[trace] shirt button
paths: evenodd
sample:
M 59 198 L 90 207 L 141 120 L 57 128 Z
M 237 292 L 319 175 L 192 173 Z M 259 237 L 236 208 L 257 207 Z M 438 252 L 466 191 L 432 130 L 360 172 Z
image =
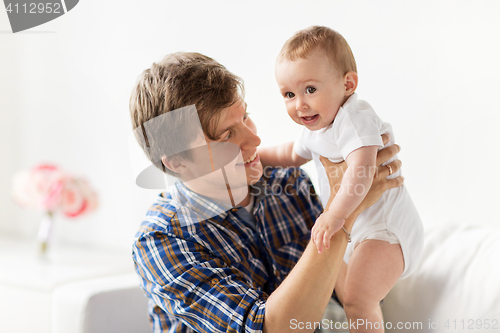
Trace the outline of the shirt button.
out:
M 232 207 L 231 212 L 236 213 L 238 210 L 238 208 L 233 208 Z

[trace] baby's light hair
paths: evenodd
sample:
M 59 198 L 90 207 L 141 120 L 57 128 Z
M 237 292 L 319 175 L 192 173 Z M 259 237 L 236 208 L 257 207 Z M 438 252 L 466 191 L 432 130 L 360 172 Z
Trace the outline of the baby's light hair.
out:
M 350 71 L 357 72 L 356 63 L 351 49 L 347 42 L 341 34 L 327 27 L 321 26 L 311 26 L 311 27 L 301 30 L 296 33 L 289 39 L 285 43 L 278 57 L 278 62 L 286 59 L 293 61 L 306 58 L 313 50 L 319 47 L 324 50 L 334 67 L 343 75 Z

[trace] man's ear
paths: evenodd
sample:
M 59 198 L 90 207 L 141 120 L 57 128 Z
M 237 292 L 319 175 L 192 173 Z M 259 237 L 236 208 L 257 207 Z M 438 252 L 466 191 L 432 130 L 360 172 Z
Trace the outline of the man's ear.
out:
M 162 162 L 164 166 L 173 172 L 177 174 L 182 174 L 182 172 L 185 167 L 181 160 L 180 160 L 176 157 L 169 157 L 163 156 L 162 158 Z
M 352 95 L 355 91 L 357 87 L 358 83 L 358 77 L 357 73 L 353 71 L 348 71 L 344 76 L 345 96 L 349 96 Z

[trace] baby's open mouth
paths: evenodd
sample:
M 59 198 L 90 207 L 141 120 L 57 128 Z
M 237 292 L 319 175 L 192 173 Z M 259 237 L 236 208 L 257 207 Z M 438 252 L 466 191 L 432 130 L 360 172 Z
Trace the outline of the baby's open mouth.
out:
M 317 113 L 316 115 L 305 117 L 301 117 L 302 122 L 304 123 L 305 125 L 314 123 L 319 117 L 319 116 Z

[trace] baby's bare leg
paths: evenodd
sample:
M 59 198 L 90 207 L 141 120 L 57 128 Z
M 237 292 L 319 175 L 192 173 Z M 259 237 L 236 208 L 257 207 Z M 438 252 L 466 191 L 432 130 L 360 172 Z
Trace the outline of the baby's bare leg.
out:
M 348 268 L 347 264 L 344 263 L 346 262 L 342 262 L 342 265 L 336 282 L 335 289 L 335 293 L 338 299 L 343 306 L 343 297 L 344 293 L 345 283 L 347 272 L 347 268 Z
M 403 272 L 404 268 L 404 261 L 402 251 L 399 244 L 391 244 L 385 241 L 369 239 L 364 241 L 356 247 L 349 261 L 343 286 L 339 285 L 339 290 L 338 295 L 342 302 L 348 318 L 350 322 L 355 322 L 363 320 L 363 324 L 350 330 L 350 332 L 385 332 L 382 324 L 383 318 L 379 303 L 393 287 Z

